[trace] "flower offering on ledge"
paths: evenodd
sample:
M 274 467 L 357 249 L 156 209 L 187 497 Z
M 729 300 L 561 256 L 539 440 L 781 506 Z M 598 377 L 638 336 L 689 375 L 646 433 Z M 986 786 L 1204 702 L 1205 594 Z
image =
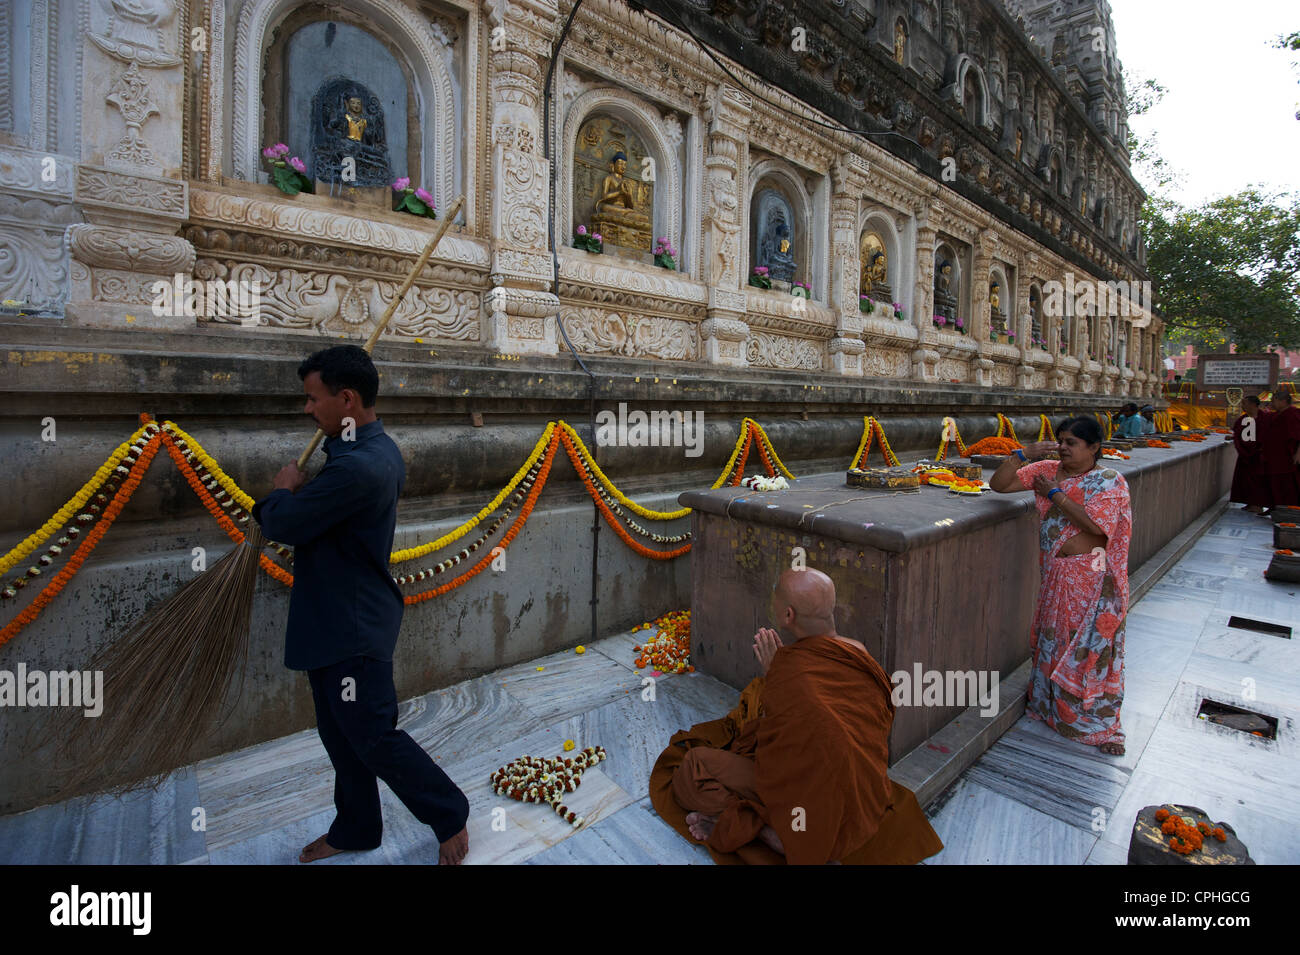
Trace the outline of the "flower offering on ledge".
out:
M 433 196 L 422 188 L 411 188 L 409 177 L 402 177 L 393 182 L 391 188 L 395 194 L 393 204 L 393 211 L 403 212 L 422 217 L 436 219 Z
M 584 225 L 578 225 L 574 231 L 573 247 L 595 254 L 603 253 L 603 239 L 600 233 L 592 232 Z
M 809 284 L 797 281 L 792 283 L 791 294 L 796 297 L 801 297 L 805 299 L 810 299 L 811 288 Z
M 655 265 L 672 270 L 676 270 L 675 257 L 678 253 L 667 237 L 660 237 L 656 241 L 653 251 Z
M 769 268 L 764 266 L 755 266 L 748 281 L 749 285 L 755 287 L 768 290 L 772 289 L 772 281 L 770 277 Z
M 875 308 L 875 302 L 865 295 L 859 295 L 859 308 L 862 313 L 867 314 L 871 314 Z
M 271 165 L 271 178 L 274 185 L 287 195 L 296 195 L 300 192 L 313 193 L 312 181 L 305 176 L 306 164 L 297 156 L 289 156 L 289 147 L 282 142 L 262 149 L 262 155 Z

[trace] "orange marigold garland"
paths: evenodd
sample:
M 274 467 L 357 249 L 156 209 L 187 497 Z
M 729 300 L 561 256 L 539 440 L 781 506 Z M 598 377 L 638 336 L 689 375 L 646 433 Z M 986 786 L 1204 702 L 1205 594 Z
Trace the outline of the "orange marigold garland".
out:
M 642 556 L 657 560 L 670 560 L 689 552 L 692 546 L 689 542 L 674 550 L 665 552 L 655 551 L 639 543 L 630 535 L 601 498 L 590 476 L 582 465 L 578 452 L 565 432 L 560 432 L 560 438 L 576 472 L 580 475 L 590 495 L 608 524 L 629 547 Z
M 117 493 L 105 508 L 99 520 L 81 543 L 66 565 L 24 609 L 0 631 L 0 645 L 5 644 L 39 616 L 40 612 L 60 593 L 67 583 L 77 572 L 128 502 L 149 468 L 160 445 L 159 433 L 155 433 L 143 449 Z
M 1188 855 L 1203 848 L 1204 839 L 1211 836 L 1220 842 L 1226 842 L 1227 834 L 1221 826 L 1212 827 L 1203 821 L 1191 825 L 1181 816 L 1162 806 L 1154 814 L 1155 821 L 1160 824 L 1162 833 L 1171 837 L 1168 844 L 1173 851 L 1181 855 Z
M 976 455 L 990 455 L 1003 456 L 1011 454 L 1022 446 L 1018 441 L 1012 438 L 1000 436 L 995 436 L 982 439 L 967 447 L 966 457 L 972 457 Z
M 548 479 L 550 470 L 563 432 L 556 428 L 543 458 L 542 467 L 532 488 L 517 518 L 501 539 L 498 545 L 504 550 L 523 527 Z M 420 593 L 404 596 L 404 603 L 408 605 L 418 604 L 451 591 L 475 576 L 488 566 L 495 557 L 490 550 L 478 563 L 459 576 L 438 587 Z

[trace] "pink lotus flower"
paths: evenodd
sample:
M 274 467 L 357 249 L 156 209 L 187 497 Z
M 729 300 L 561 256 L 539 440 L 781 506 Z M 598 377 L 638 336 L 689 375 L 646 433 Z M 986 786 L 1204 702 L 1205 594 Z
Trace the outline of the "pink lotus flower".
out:
M 596 242 L 601 242 L 603 241 L 602 237 L 600 233 L 594 233 L 592 237 Z
M 576 231 L 578 235 L 583 236 L 587 235 L 587 228 L 583 225 L 579 225 Z
M 262 150 L 262 155 L 266 158 L 270 160 L 276 159 L 278 155 L 273 147 L 267 147 Z
M 300 158 L 295 156 L 288 160 L 289 165 L 301 174 L 305 174 L 306 170 L 305 163 Z
M 434 204 L 433 196 L 428 192 L 422 188 L 417 188 L 415 191 L 415 196 L 431 208 L 433 208 Z
M 396 180 L 392 183 L 392 189 L 395 191 L 406 191 L 410 186 L 410 181 L 409 177 L 403 177 Z
M 754 272 L 759 275 L 766 275 L 770 272 L 768 267 L 759 266 L 754 268 Z

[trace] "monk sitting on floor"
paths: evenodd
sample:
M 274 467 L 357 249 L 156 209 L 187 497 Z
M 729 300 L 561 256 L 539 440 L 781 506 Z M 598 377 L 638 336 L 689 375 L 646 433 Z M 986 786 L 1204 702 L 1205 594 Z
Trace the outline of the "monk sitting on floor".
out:
M 745 687 L 738 706 L 727 717 L 677 732 L 651 772 L 650 795 L 657 812 L 682 835 L 705 843 L 719 864 L 829 864 L 914 864 L 944 848 L 911 792 L 888 778 L 888 739 L 894 710 L 889 679 L 861 642 L 836 634 L 834 621 L 835 589 L 830 578 L 818 570 L 785 570 L 773 590 L 771 611 L 780 628 L 794 634 L 797 642 L 785 647 L 775 630 L 761 629 L 755 636 L 754 650 L 763 674 Z

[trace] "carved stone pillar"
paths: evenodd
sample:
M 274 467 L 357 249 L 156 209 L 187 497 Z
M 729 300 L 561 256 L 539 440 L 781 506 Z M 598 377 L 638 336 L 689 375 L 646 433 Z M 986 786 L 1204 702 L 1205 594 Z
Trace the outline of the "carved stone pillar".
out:
M 554 355 L 559 349 L 555 317 L 559 310 L 559 297 L 552 288 L 554 275 L 548 235 L 551 163 L 540 154 L 538 106 L 543 76 L 537 57 L 530 51 L 511 44 L 491 54 L 492 137 L 491 288 L 485 298 L 488 346 L 506 353 Z M 524 42 L 532 36 L 511 22 L 505 35 Z
M 862 355 L 865 351 L 865 344 L 862 340 L 863 318 L 858 302 L 861 268 L 858 238 L 859 202 L 868 180 L 869 166 L 865 160 L 851 153 L 843 155 L 832 170 L 833 192 L 831 202 L 832 251 L 833 255 L 832 269 L 831 304 L 836 313 L 836 336 L 830 343 L 829 350 L 832 370 L 840 374 L 857 376 L 862 374 Z
M 933 381 L 937 379 L 938 351 L 924 346 L 926 326 L 930 324 L 933 308 L 934 257 L 937 231 L 930 223 L 929 211 L 923 210 L 918 213 L 916 258 L 917 264 L 913 313 L 912 320 L 919 333 L 918 346 L 912 353 L 912 376 L 920 380 Z
M 747 338 L 745 279 L 741 275 L 741 209 L 747 193 L 746 177 L 748 145 L 748 128 L 752 111 L 752 99 L 738 88 L 722 85 L 712 91 L 712 100 L 705 114 L 709 125 L 705 175 L 706 212 L 704 224 L 705 276 L 710 288 L 706 322 L 701 324 L 700 333 L 705 360 L 717 364 L 742 366 L 747 364 L 744 343 Z
M 0 145 L 0 250 L 0 300 L 19 301 L 21 311 L 29 315 L 54 316 L 63 314 L 69 295 L 68 257 L 64 236 L 67 225 L 81 221 L 82 216 L 73 203 L 75 162 L 71 158 Z
M 993 383 L 993 361 L 987 356 L 990 351 L 988 337 L 991 327 L 991 311 L 989 291 L 992 260 L 998 249 L 999 239 L 994 231 L 985 228 L 978 235 L 973 258 L 972 305 L 972 328 L 970 332 L 978 349 L 978 357 L 973 363 L 975 382 L 983 387 L 991 387 Z
M 83 86 L 81 160 L 75 174 L 75 197 L 88 222 L 69 227 L 64 239 L 72 258 L 70 299 L 66 315 L 72 322 L 87 325 L 177 328 L 194 326 L 197 317 L 185 314 L 183 303 L 160 304 L 153 286 L 160 281 L 174 287 L 175 278 L 190 279 L 195 257 L 192 245 L 174 234 L 188 215 L 188 186 L 181 176 L 184 103 L 182 56 L 186 10 L 174 0 L 162 0 L 146 6 L 87 0 L 87 29 L 81 38 Z

